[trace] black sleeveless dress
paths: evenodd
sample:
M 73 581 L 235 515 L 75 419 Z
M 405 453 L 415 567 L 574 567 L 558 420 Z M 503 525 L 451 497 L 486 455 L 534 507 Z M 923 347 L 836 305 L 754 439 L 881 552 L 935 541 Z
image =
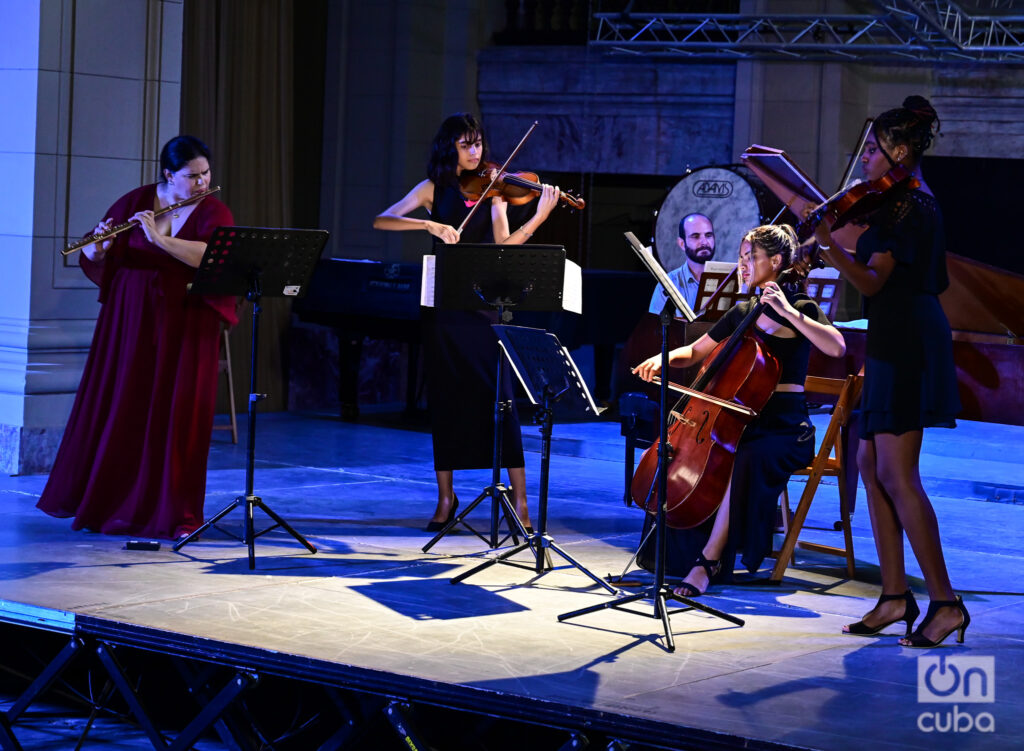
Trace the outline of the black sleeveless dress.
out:
M 499 348 L 491 325 L 498 322 L 497 313 L 490 311 L 464 311 L 421 308 L 435 471 L 491 468 L 493 459 L 494 407 Z M 513 375 L 506 358 L 502 360 L 503 400 L 512 400 L 512 412 L 506 412 L 503 424 L 501 467 L 524 467 L 520 421 L 515 407 Z M 432 220 L 458 227 L 471 208 L 456 188 L 435 186 Z M 480 207 L 462 233 L 460 243 L 494 243 L 489 200 Z

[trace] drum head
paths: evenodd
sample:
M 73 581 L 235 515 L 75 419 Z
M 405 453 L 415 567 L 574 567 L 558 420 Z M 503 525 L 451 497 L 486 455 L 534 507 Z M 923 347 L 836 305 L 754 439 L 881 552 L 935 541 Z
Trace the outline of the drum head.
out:
M 715 234 L 715 261 L 736 262 L 742 237 L 749 230 L 764 223 L 761 202 L 752 184 L 740 174 L 728 168 L 706 167 L 695 170 L 683 178 L 670 192 L 661 207 L 655 224 L 655 242 L 657 257 L 667 272 L 682 265 L 686 259 L 685 253 L 678 243 L 679 221 L 692 212 L 703 214 L 711 220 Z

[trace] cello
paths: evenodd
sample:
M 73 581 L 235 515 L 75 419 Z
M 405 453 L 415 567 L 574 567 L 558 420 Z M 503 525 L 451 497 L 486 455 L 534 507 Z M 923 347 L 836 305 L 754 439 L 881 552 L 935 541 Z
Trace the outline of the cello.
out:
M 729 338 L 719 343 L 707 358 L 690 387 L 670 386 L 684 394 L 670 412 L 673 422 L 668 429 L 668 447 L 666 525 L 682 529 L 697 526 L 714 514 L 723 499 L 731 478 L 736 449 L 744 429 L 760 413 L 778 384 L 780 364 L 751 329 L 767 303 L 752 300 L 751 308 Z M 641 456 L 631 484 L 631 496 L 636 504 L 652 514 L 657 512 L 659 499 L 656 487 L 659 444 L 657 440 Z M 777 283 L 784 288 L 799 282 L 803 274 L 791 265 L 779 275 Z

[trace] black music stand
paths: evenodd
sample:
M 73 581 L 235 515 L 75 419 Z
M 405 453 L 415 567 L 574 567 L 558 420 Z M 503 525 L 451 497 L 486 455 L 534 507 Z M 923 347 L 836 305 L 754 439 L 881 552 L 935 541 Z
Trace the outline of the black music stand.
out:
M 697 609 L 740 626 L 745 625 L 743 620 L 703 604 L 694 599 L 675 594 L 665 582 L 665 559 L 668 464 L 668 428 L 669 418 L 668 401 L 669 327 L 676 309 L 680 310 L 687 320 L 693 321 L 694 314 L 648 249 L 643 247 L 632 233 L 626 232 L 627 240 L 640 259 L 665 290 L 667 300 L 660 314 L 662 339 L 661 356 L 660 407 L 661 413 L 657 471 L 655 480 L 658 496 L 655 530 L 655 570 L 653 583 L 642 590 L 613 600 L 559 615 L 557 620 L 562 621 L 599 610 L 616 609 L 662 620 L 668 651 L 674 652 L 675 646 L 669 618 L 674 613 Z M 640 612 L 624 606 L 646 599 L 654 600 L 653 613 Z M 681 601 L 686 607 L 669 610 L 666 601 L 669 597 Z
M 537 530 L 519 544 L 451 579 L 451 583 L 455 584 L 497 563 L 522 564 L 508 560 L 521 551 L 530 549 L 535 556 L 535 571 L 538 576 L 553 568 L 548 551 L 552 550 L 573 566 L 614 595 L 619 592 L 567 554 L 546 532 L 551 438 L 555 402 L 561 403 L 570 416 L 598 416 L 601 410 L 596 406 L 570 354 L 553 333 L 531 328 L 495 325 L 494 330 L 519 379 L 534 405 L 541 405 L 534 418 L 541 426 L 542 443 L 539 500 L 539 520 Z
M 512 309 L 539 311 L 561 310 L 565 301 L 565 271 L 567 264 L 564 247 L 539 245 L 517 246 L 459 244 L 438 246 L 436 250 L 434 296 L 432 300 L 438 308 L 457 310 L 497 310 L 501 321 L 511 321 Z M 425 553 L 460 523 L 492 548 L 498 548 L 510 535 L 514 544 L 519 545 L 519 536 L 528 537 L 527 531 L 515 511 L 507 486 L 501 483 L 501 450 L 504 416 L 511 408 L 511 403 L 503 399 L 503 353 L 498 348 L 491 483 L 463 510 L 446 524 L 422 549 Z M 492 500 L 489 536 L 485 537 L 464 520 L 487 497 Z M 510 534 L 499 539 L 500 515 L 505 518 Z
M 189 289 L 192 294 L 245 296 L 252 304 L 251 372 L 248 405 L 246 483 L 245 492 L 219 511 L 196 530 L 173 545 L 175 551 L 194 541 L 206 530 L 236 508 L 244 507 L 244 534 L 242 538 L 218 527 L 227 534 L 248 544 L 248 569 L 255 569 L 255 538 L 280 526 L 312 553 L 317 552 L 315 547 L 254 494 L 254 462 L 256 419 L 256 403 L 268 396 L 256 392 L 259 321 L 262 297 L 298 297 L 304 293 L 328 236 L 325 230 L 240 227 L 220 227 L 215 230 Z M 257 506 L 276 523 L 257 533 L 254 529 L 254 511 Z

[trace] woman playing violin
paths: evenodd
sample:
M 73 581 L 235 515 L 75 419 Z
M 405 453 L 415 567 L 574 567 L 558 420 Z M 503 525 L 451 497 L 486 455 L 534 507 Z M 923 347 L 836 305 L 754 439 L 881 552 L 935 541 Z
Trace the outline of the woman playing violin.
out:
M 938 125 L 938 116 L 926 98 L 913 96 L 876 119 L 861 160 L 867 179 L 875 181 L 899 164 L 912 171 L 917 181 L 889 189 L 881 206 L 866 218 L 868 228 L 859 238 L 854 257 L 837 248 L 826 219 L 814 232 L 828 260 L 864 295 L 868 328 L 858 464 L 865 487 L 882 577 L 882 596 L 861 621 L 844 627 L 845 634 L 871 635 L 900 620 L 907 624 L 903 646 L 934 647 L 957 629 L 961 642 L 970 618 L 959 595 L 955 599 L 944 560 L 935 514 L 920 480 L 919 463 L 924 426 L 953 427 L 960 408 L 949 324 L 937 297 L 948 285 L 942 222 L 937 202 L 921 176 L 920 161 Z M 927 616 L 915 632 L 910 629 L 920 611 L 907 584 L 903 553 L 904 529 L 922 570 L 930 600 Z
M 767 225 L 753 229 L 745 235 L 740 245 L 739 272 L 748 289 L 760 288 L 764 310 L 754 323 L 757 335 L 770 353 L 777 357 L 781 366 L 779 382 L 763 410 L 745 429 L 737 448 L 731 480 L 711 525 L 683 531 L 703 538 L 686 546 L 703 548 L 675 593 L 690 598 L 702 594 L 726 561 L 723 578 L 730 577 L 736 549 L 743 547 L 742 561 L 749 571 L 756 571 L 770 550 L 778 499 L 793 471 L 812 462 L 814 450 L 814 429 L 809 419 L 803 391 L 811 345 L 836 358 L 846 352 L 843 336 L 833 327 L 820 307 L 804 293 L 795 290 L 785 291 L 778 284 L 779 275 L 791 265 L 797 238 L 790 227 Z M 672 365 L 696 364 L 708 356 L 718 343 L 729 337 L 750 310 L 751 301 L 738 303 L 695 343 L 670 351 Z M 660 354 L 641 363 L 633 372 L 648 382 L 661 371 Z
M 497 340 L 490 325 L 497 322 L 497 313 L 474 311 L 451 311 L 423 308 L 422 314 L 438 502 L 426 531 L 438 531 L 454 516 L 458 503 L 453 484 L 453 470 L 490 468 L 493 460 L 493 410 L 495 395 L 495 368 L 498 361 Z M 479 243 L 524 244 L 547 218 L 560 198 L 558 188 L 544 184 L 534 215 L 510 232 L 506 201 L 499 197 L 487 198 L 460 233 L 457 229 L 474 204 L 460 193 L 459 178 L 465 171 L 478 171 L 486 153 L 485 135 L 481 124 L 472 114 L 460 113 L 446 118 L 435 135 L 427 168 L 427 177 L 402 198 L 375 218 L 374 228 L 386 230 L 425 230 L 439 243 Z M 529 526 L 522 441 L 518 417 L 514 409 L 505 416 L 502 440 L 502 466 L 507 467 L 518 514 L 523 524 Z M 507 401 L 513 399 L 511 372 L 503 375 Z M 430 213 L 427 219 L 407 216 L 421 208 Z

